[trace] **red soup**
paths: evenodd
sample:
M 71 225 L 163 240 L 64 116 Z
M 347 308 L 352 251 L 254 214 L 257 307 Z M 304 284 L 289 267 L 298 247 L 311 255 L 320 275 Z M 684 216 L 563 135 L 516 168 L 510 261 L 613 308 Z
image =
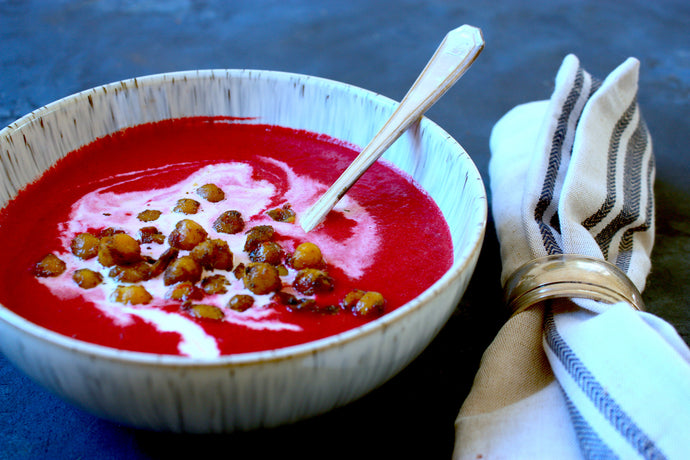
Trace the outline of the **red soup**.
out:
M 307 234 L 299 226 L 299 217 L 354 159 L 356 150 L 342 142 L 314 133 L 216 118 L 189 118 L 136 126 L 103 138 L 71 153 L 19 193 L 0 213 L 0 241 L 4 242 L 0 268 L 0 302 L 32 322 L 76 339 L 126 350 L 205 357 L 278 348 L 312 341 L 354 328 L 398 308 L 421 293 L 442 276 L 452 264 L 452 245 L 449 230 L 437 205 L 408 176 L 384 161 L 372 166 L 321 224 Z

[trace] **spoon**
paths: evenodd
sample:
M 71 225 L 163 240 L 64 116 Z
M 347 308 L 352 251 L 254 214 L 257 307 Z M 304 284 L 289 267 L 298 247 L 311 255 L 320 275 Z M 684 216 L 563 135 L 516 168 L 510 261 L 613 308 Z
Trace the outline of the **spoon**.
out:
M 449 31 L 417 79 L 394 112 L 381 129 L 326 192 L 301 216 L 300 223 L 305 232 L 309 232 L 321 222 L 342 197 L 370 166 L 415 122 L 461 77 L 474 61 L 484 46 L 481 30 L 468 24 Z

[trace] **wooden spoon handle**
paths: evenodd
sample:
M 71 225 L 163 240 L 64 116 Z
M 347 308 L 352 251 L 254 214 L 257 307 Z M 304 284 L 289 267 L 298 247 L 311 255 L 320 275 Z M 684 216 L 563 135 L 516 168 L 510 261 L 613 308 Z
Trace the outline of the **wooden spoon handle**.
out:
M 474 61 L 484 46 L 481 30 L 472 26 L 464 25 L 449 32 L 397 108 L 381 129 L 326 192 L 300 217 L 300 225 L 307 232 L 313 229 L 328 213 L 358 179 L 400 136 L 410 125 L 416 121 L 461 77 Z

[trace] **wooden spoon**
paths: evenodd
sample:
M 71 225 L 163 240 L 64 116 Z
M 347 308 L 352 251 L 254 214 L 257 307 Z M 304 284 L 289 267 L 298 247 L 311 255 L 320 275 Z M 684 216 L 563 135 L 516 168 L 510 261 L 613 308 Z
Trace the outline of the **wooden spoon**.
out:
M 307 233 L 320 223 L 342 197 L 361 176 L 400 136 L 411 124 L 415 122 L 457 81 L 472 64 L 484 46 L 481 30 L 472 26 L 464 25 L 449 32 L 397 108 L 381 129 L 326 192 L 300 217 L 300 224 Z

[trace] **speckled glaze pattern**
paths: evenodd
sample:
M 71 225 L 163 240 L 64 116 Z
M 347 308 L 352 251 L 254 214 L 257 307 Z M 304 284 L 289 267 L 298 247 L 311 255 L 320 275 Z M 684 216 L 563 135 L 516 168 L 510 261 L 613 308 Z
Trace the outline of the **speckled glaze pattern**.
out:
M 427 346 L 450 316 L 466 288 L 479 256 L 487 219 L 486 193 L 479 173 L 463 148 L 438 126 L 424 117 L 401 137 L 383 156 L 414 177 L 439 205 L 451 228 L 455 261 L 451 269 L 427 291 L 403 307 L 365 326 L 312 343 L 271 351 L 233 355 L 207 360 L 123 351 L 77 341 L 36 326 L 0 305 L 0 349 L 15 365 L 39 383 L 69 401 L 103 418 L 140 428 L 198 433 L 221 432 L 276 426 L 319 414 L 357 399 L 395 375 Z M 0 131 L 0 201 L 2 205 L 64 155 L 94 139 L 133 125 L 177 117 L 218 115 L 245 118 L 247 122 L 274 124 L 322 133 L 363 147 L 394 109 L 395 102 L 362 89 L 329 80 L 279 72 L 244 70 L 207 70 L 156 75 L 118 82 L 81 92 L 34 111 Z

